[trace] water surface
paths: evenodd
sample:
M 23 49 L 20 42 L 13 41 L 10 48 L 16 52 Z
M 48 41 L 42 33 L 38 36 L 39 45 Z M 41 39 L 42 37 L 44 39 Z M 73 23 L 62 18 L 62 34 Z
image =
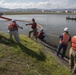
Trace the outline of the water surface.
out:
M 64 28 L 67 27 L 68 27 L 69 31 L 69 34 L 70 32 L 71 36 L 76 35 L 76 21 L 72 20 L 66 20 L 66 18 L 68 15 L 57 15 L 53 14 L 55 15 L 47 14 L 42 14 L 44 15 L 40 14 L 32 14 L 34 15 L 30 14 L 32 15 L 4 15 L 2 16 L 6 17 L 19 20 L 26 20 L 31 21 L 32 18 L 35 18 L 36 22 L 42 25 L 44 29 L 44 31 L 46 34 L 46 38 L 45 38 L 47 41 L 48 42 L 51 44 L 53 44 L 57 46 L 58 44 L 59 38 L 56 37 L 55 36 L 58 36 L 62 33 L 63 33 Z M 10 22 L 11 21 L 5 21 L 7 20 L 0 19 L 0 32 L 8 33 L 8 28 L 7 28 Z M 23 27 L 23 31 L 22 29 L 19 29 L 19 33 L 22 34 L 27 34 L 27 36 L 30 29 L 31 29 L 30 26 L 25 26 L 26 23 L 29 23 L 27 22 L 17 22 L 19 25 Z M 76 15 L 69 15 L 71 17 L 75 17 Z M 52 34 L 55 35 L 54 37 L 53 35 L 52 37 L 51 33 Z M 39 31 L 39 28 L 38 29 Z

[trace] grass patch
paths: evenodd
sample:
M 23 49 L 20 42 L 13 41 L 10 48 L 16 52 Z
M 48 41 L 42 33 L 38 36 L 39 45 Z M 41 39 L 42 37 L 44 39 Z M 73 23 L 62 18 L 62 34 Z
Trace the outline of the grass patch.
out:
M 21 43 L 19 44 L 16 43 L 15 39 L 12 41 L 10 41 L 9 36 L 8 34 L 0 33 L 0 75 L 72 75 L 69 71 L 68 67 L 64 67 L 64 66 L 59 64 L 57 61 L 57 59 L 53 58 L 53 57 L 50 51 L 46 50 L 45 47 L 40 44 L 39 44 L 33 40 L 29 38 L 25 35 L 20 35 L 20 39 Z

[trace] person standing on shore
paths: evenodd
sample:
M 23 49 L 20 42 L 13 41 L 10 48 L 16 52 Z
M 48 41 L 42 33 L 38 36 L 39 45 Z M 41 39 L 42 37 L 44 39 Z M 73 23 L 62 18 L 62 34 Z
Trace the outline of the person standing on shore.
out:
M 23 29 L 23 27 L 20 27 L 16 22 L 16 20 L 12 20 L 10 24 L 8 26 L 8 31 L 10 36 L 10 40 L 14 39 L 13 38 L 12 36 L 13 34 L 16 40 L 18 44 L 19 42 L 20 44 L 20 41 L 18 29 L 19 28 Z
M 29 37 L 31 37 L 31 33 L 34 33 L 34 35 L 36 39 L 37 42 L 37 23 L 36 23 L 34 18 L 32 18 L 32 22 L 28 24 L 26 24 L 26 26 L 29 25 L 31 25 L 31 29 L 33 29 L 29 31 Z
M 71 37 L 68 32 L 68 28 L 67 27 L 64 29 L 64 33 L 58 37 L 61 38 L 60 43 L 57 50 L 57 57 L 60 53 L 60 51 L 63 47 L 63 51 L 61 56 L 62 58 L 63 59 L 65 55 L 67 49 L 68 43 L 70 40 L 71 42 Z

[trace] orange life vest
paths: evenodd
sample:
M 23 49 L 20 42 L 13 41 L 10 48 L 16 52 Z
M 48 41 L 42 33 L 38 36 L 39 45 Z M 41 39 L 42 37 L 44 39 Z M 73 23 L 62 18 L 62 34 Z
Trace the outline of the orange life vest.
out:
M 8 27 L 9 30 L 18 30 L 18 28 L 14 22 L 11 22 L 9 26 Z
M 31 28 L 34 29 L 36 29 L 37 25 L 35 22 L 34 24 L 32 24 Z
M 41 37 L 40 32 L 38 32 L 38 37 Z
M 38 32 L 38 37 L 42 37 L 44 33 L 42 32 Z
M 64 33 L 63 35 L 63 39 L 59 42 L 65 44 L 67 45 L 69 41 L 70 35 L 66 33 Z
M 71 42 L 72 40 L 72 46 L 73 50 L 76 50 L 76 36 L 73 36 Z

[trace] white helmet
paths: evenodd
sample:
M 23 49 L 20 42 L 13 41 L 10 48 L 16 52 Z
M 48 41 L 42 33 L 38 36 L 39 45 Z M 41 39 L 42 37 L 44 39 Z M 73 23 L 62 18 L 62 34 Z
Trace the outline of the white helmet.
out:
M 63 29 L 65 30 L 63 31 L 68 32 L 68 28 L 67 27 Z
M 17 21 L 13 19 L 10 21 L 15 22 Z
M 43 31 L 43 28 L 41 28 L 40 31 Z
M 74 36 L 72 37 L 76 38 L 76 36 Z

